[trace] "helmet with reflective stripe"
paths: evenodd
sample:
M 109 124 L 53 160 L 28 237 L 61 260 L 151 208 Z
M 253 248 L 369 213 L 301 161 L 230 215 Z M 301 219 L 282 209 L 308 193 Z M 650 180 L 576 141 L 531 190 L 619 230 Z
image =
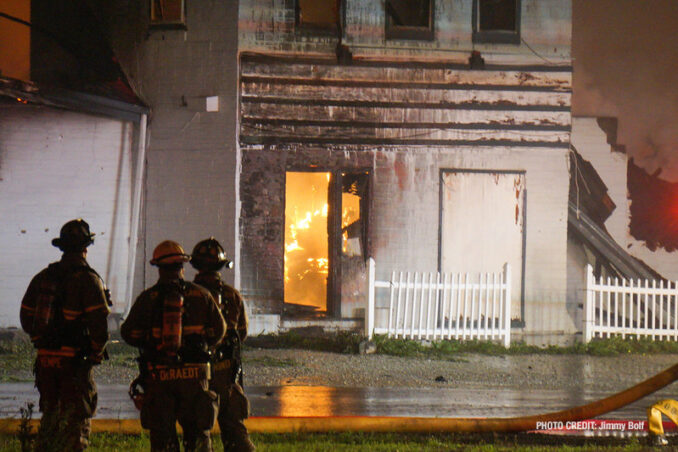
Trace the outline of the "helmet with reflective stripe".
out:
M 153 257 L 149 263 L 156 266 L 163 266 L 187 262 L 190 260 L 190 256 L 185 253 L 183 248 L 176 242 L 170 240 L 166 240 L 157 245 L 153 253 Z
M 66 222 L 61 228 L 59 237 L 52 240 L 52 245 L 64 251 L 78 251 L 85 248 L 93 243 L 95 234 L 90 232 L 89 224 L 80 218 Z
M 232 268 L 232 262 L 227 259 L 225 252 L 222 246 L 214 237 L 210 237 L 210 238 L 203 240 L 196 244 L 193 250 L 191 258 L 191 265 L 198 270 L 207 271 L 217 271 L 225 265 L 229 268 Z

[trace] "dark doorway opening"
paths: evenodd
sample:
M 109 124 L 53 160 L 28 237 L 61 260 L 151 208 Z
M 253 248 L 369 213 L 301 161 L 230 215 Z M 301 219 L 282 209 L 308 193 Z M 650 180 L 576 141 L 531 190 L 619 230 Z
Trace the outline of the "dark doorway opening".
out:
M 359 316 L 356 310 L 365 303 L 367 240 L 369 197 L 369 171 L 286 172 L 285 207 L 284 271 L 284 316 L 289 317 L 316 317 L 347 318 Z

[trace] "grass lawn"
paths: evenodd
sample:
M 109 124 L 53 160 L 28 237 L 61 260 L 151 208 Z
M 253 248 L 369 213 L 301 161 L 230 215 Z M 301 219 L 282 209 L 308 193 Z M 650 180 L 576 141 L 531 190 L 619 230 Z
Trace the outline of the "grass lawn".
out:
M 259 451 L 295 452 L 300 451 L 358 451 L 371 452 L 470 451 L 483 452 L 506 451 L 564 451 L 571 452 L 667 450 L 667 448 L 653 448 L 648 446 L 645 438 L 616 439 L 610 438 L 578 438 L 528 434 L 513 435 L 469 434 L 436 434 L 432 435 L 418 434 L 378 433 L 336 433 L 332 434 L 253 434 L 252 439 Z M 94 434 L 91 439 L 90 451 L 150 451 L 148 435 Z M 21 451 L 21 445 L 16 436 L 0 435 L 0 452 Z M 220 439 L 214 436 L 214 452 L 223 452 Z

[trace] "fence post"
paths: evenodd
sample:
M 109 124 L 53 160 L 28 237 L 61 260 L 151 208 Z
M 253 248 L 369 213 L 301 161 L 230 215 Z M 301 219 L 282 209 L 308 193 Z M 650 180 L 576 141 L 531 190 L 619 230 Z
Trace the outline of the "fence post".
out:
M 504 325 L 504 329 L 505 333 L 504 338 L 504 345 L 506 349 L 510 347 L 511 318 L 511 276 L 510 265 L 507 263 L 505 263 L 504 268 L 504 275 L 506 286 L 505 298 Z
M 593 332 L 593 304 L 594 298 L 593 289 L 594 279 L 592 266 L 589 264 L 586 265 L 586 294 L 584 308 L 583 331 L 583 335 L 584 343 L 588 343 L 591 341 Z
M 368 340 L 371 340 L 373 335 L 374 329 L 375 303 L 375 261 L 371 256 L 368 260 L 368 305 L 366 310 L 365 329 L 365 334 Z

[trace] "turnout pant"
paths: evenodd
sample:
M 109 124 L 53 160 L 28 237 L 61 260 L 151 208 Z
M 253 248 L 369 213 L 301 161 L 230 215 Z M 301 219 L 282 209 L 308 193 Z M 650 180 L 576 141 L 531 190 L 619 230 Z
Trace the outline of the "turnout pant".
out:
M 208 388 L 207 371 L 194 372 L 189 369 L 206 369 L 207 366 L 186 365 L 175 367 L 155 367 L 147 380 L 146 387 L 147 392 L 140 415 L 142 427 L 150 430 L 151 452 L 180 451 L 176 429 L 177 420 L 184 431 L 184 451 L 212 452 L 210 432 L 214 424 L 218 407 L 218 396 Z
M 40 394 L 39 407 L 42 414 L 36 446 L 36 450 L 58 450 L 81 451 L 88 447 L 91 427 L 91 419 L 94 414 L 97 404 L 97 390 L 93 378 L 92 365 L 83 361 L 68 357 L 38 356 L 35 365 L 35 384 Z
M 220 428 L 223 447 L 225 452 L 250 452 L 256 450 L 250 439 L 244 421 L 249 415 L 249 403 L 241 386 L 233 382 L 233 376 L 229 359 L 215 364 L 210 383 L 210 388 L 219 395 L 220 403 L 217 420 Z

